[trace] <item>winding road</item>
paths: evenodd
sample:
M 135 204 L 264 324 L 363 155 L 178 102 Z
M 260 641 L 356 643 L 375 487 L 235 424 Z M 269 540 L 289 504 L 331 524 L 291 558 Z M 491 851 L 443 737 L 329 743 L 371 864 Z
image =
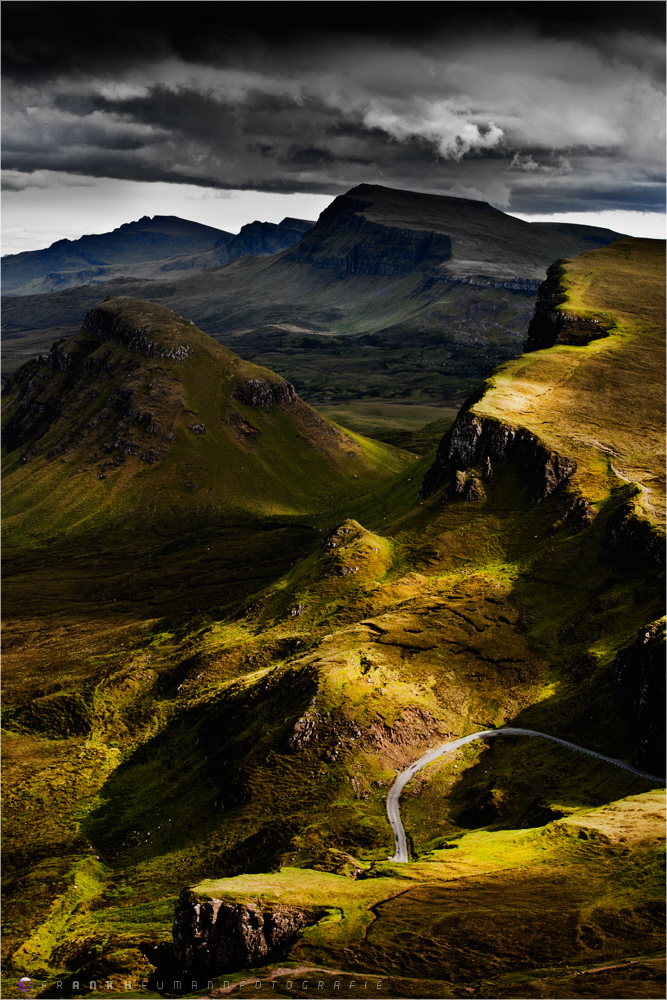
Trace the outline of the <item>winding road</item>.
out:
M 482 731 L 444 743 L 427 752 L 410 766 L 399 774 L 389 792 L 387 799 L 387 814 L 395 837 L 395 855 L 390 860 L 403 863 L 409 862 L 405 831 L 400 816 L 399 801 L 402 790 L 415 773 L 445 754 L 473 741 L 501 736 L 520 736 L 537 737 L 548 740 L 606 762 L 663 786 L 665 782 L 664 777 L 658 777 L 637 769 L 624 762 L 587 749 L 565 740 L 536 731 L 519 728 L 506 727 L 492 730 Z

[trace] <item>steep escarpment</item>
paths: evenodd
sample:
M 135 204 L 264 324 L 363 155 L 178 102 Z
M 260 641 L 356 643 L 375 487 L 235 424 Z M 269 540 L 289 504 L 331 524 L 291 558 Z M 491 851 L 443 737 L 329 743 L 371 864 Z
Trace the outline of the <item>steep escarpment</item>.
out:
M 451 240 L 447 234 L 412 228 L 400 228 L 373 221 L 365 217 L 363 211 L 374 203 L 360 198 L 346 196 L 336 200 L 321 216 L 314 230 L 307 234 L 286 256 L 286 260 L 333 271 L 339 276 L 362 275 L 405 276 L 418 268 L 426 273 L 436 268 L 451 256 Z
M 580 253 L 590 246 L 588 235 L 607 243 L 619 236 L 611 231 L 576 227 L 552 228 L 516 219 L 480 201 L 398 190 L 376 185 L 362 185 L 335 199 L 312 227 L 285 219 L 279 233 L 254 223 L 207 252 L 170 259 L 159 272 L 148 263 L 122 279 L 123 285 L 98 286 L 98 295 L 122 293 L 159 302 L 192 319 L 204 330 L 249 359 L 284 375 L 304 399 L 316 406 L 355 400 L 398 401 L 408 405 L 429 400 L 455 409 L 498 364 L 518 356 L 532 312 L 534 297 L 546 269 L 555 259 Z M 28 351 L 45 351 L 57 335 L 75 326 L 83 312 L 96 303 L 90 288 L 13 298 L 3 304 L 5 371 L 9 374 Z M 286 249 L 270 257 L 246 256 L 276 248 L 284 236 Z
M 449 481 L 449 498 L 480 499 L 479 479 L 491 481 L 495 464 L 506 460 L 514 460 L 519 463 L 531 491 L 531 498 L 536 502 L 546 498 L 571 476 L 576 467 L 576 460 L 550 449 L 526 428 L 518 428 L 494 418 L 478 416 L 470 410 L 466 410 L 458 418 L 439 446 L 434 462 L 421 483 L 420 496 L 426 497 Z M 477 475 L 461 475 L 476 469 Z
M 548 268 L 546 279 L 539 288 L 533 317 L 528 328 L 528 337 L 525 347 L 526 352 L 552 347 L 558 344 L 581 346 L 608 335 L 612 324 L 608 319 L 606 323 L 599 317 L 578 315 L 564 308 L 567 298 L 564 282 L 568 260 L 559 260 Z
M 631 563 L 643 560 L 653 569 L 659 572 L 665 570 L 665 539 L 664 528 L 651 519 L 636 498 L 623 504 L 617 508 L 609 522 L 607 532 L 607 543 L 610 551 L 626 562 Z
M 315 917 L 293 907 L 277 904 L 266 908 L 214 899 L 199 899 L 190 891 L 184 889 L 177 906 L 173 928 L 174 956 L 181 967 L 190 970 L 202 969 L 212 973 L 228 972 L 275 960 L 284 957 L 302 929 L 315 921 Z
M 439 447 L 434 464 L 423 480 L 422 493 L 425 497 L 461 472 L 475 471 L 488 481 L 496 461 L 515 458 L 535 500 L 543 499 L 568 479 L 576 498 L 574 512 L 587 520 L 619 489 L 636 496 L 630 505 L 628 494 L 613 501 L 617 511 L 608 528 L 608 545 L 614 551 L 631 557 L 633 548 L 658 568 L 661 563 L 662 537 L 659 526 L 664 512 L 663 439 L 664 409 L 664 317 L 662 308 L 664 280 L 664 245 L 657 241 L 627 239 L 555 264 L 541 290 L 527 355 L 498 368 L 478 392 L 471 396 Z M 474 495 L 478 490 L 461 482 L 450 484 L 456 496 Z
M 665 723 L 665 618 L 641 628 L 634 643 L 620 651 L 616 656 L 612 665 L 612 675 L 618 694 L 631 705 L 635 736 L 639 744 L 632 761 L 635 766 L 652 770 L 657 774 L 664 773 L 666 736 Z
M 323 212 L 315 226 L 293 250 L 287 252 L 285 259 L 331 269 L 341 274 L 372 274 L 405 275 L 416 268 L 425 275 L 472 280 L 483 278 L 490 284 L 506 282 L 532 292 L 555 256 L 582 252 L 588 245 L 581 232 L 540 228 L 506 215 L 485 202 L 390 189 L 376 185 L 363 184 L 340 196 Z M 618 234 L 597 229 L 597 237 L 610 243 Z
M 259 256 L 277 253 L 297 243 L 313 226 L 313 222 L 287 217 L 280 224 L 256 221 L 243 226 L 237 236 L 224 244 L 230 256 L 229 260 L 248 254 Z

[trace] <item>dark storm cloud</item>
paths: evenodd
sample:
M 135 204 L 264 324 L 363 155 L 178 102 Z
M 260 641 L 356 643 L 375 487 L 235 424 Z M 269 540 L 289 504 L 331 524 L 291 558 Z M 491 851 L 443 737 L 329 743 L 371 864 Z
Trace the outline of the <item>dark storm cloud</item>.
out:
M 664 40 L 662 3 L 476 3 L 472 4 L 260 3 L 18 3 L 4 2 L 4 163 L 14 190 L 49 170 L 73 175 L 171 181 L 259 190 L 337 193 L 363 181 L 484 198 L 501 207 L 526 212 L 659 207 L 663 197 Z

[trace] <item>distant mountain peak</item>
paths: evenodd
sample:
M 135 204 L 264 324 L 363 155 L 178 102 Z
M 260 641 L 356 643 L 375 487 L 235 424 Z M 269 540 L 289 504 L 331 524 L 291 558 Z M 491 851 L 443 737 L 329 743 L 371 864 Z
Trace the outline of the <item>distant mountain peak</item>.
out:
M 346 194 L 339 197 L 370 197 L 374 202 L 398 200 L 407 203 L 427 200 L 433 202 L 459 204 L 469 206 L 476 206 L 496 212 L 501 210 L 494 208 L 487 200 L 464 198 L 451 195 L 427 193 L 403 189 L 391 188 L 383 185 L 364 183 L 350 189 Z
M 87 235 L 75 240 L 60 240 L 45 249 L 4 256 L 2 260 L 3 294 L 8 295 L 38 294 L 125 277 L 143 277 L 156 280 L 175 271 L 194 271 L 223 266 L 240 255 L 269 255 L 286 249 L 299 240 L 315 223 L 306 220 L 286 219 L 279 224 L 257 221 L 244 225 L 238 235 L 175 216 L 157 215 L 152 218 L 146 215 L 135 221 L 124 223 L 109 233 Z

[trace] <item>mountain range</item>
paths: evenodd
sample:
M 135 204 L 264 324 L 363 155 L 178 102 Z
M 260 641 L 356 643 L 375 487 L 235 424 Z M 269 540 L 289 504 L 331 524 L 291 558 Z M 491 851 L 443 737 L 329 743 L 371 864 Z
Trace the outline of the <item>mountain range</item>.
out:
M 224 265 L 240 256 L 272 254 L 293 245 L 314 223 L 288 218 L 279 224 L 255 222 L 243 226 L 237 235 L 173 216 L 155 216 L 122 225 L 111 233 L 81 237 L 76 240 L 60 240 L 43 250 L 23 252 L 2 257 L 2 286 L 4 296 L 21 296 L 49 293 L 64 288 L 95 285 L 121 277 L 163 280 L 174 271 L 186 273 Z
M 28 295 L 4 300 L 4 371 L 9 375 L 21 361 L 47 349 L 54 338 L 75 333 L 82 314 L 106 294 L 134 296 L 161 304 L 185 316 L 245 357 L 288 377 L 302 398 L 362 433 L 382 434 L 390 442 L 404 445 L 415 412 L 423 413 L 423 425 L 439 420 L 433 405 L 453 415 L 466 397 L 497 364 L 519 355 L 540 282 L 551 262 L 615 240 L 620 234 L 593 227 L 526 223 L 480 202 L 362 185 L 337 198 L 298 242 L 270 257 L 243 256 L 224 267 L 181 274 L 171 269 L 162 281 L 121 278 L 93 287 L 79 287 L 44 295 Z M 427 435 L 421 449 L 435 444 L 444 427 L 437 421 L 434 435 Z
M 662 987 L 664 799 L 664 243 L 518 222 L 483 204 L 364 186 L 335 201 L 299 242 L 271 257 L 249 257 L 177 280 L 111 283 L 5 300 L 34 318 L 68 317 L 88 295 L 94 299 L 75 323 L 9 376 L 4 395 L 4 525 L 5 993 L 22 974 L 44 981 L 43 995 L 81 996 L 83 983 L 145 983 L 147 996 L 216 990 L 255 980 L 280 998 L 294 995 L 294 982 L 343 982 L 349 997 L 364 997 L 372 980 L 390 997 L 657 996 Z M 375 366 L 383 366 L 382 390 L 407 411 L 425 397 L 436 413 L 471 388 L 432 448 L 403 450 L 348 429 L 310 404 L 331 385 L 341 408 L 360 415 Z M 471 742 L 411 776 L 400 802 L 410 861 L 397 863 L 386 810 L 389 788 L 427 751 L 457 737 L 509 726 L 556 736 L 643 773 L 531 736 Z M 199 314 L 218 318 L 214 339 L 195 323 Z M 295 378 L 257 363 L 271 352 Z M 303 358 L 319 359 L 320 389 Z M 423 383 L 417 359 L 435 363 Z

